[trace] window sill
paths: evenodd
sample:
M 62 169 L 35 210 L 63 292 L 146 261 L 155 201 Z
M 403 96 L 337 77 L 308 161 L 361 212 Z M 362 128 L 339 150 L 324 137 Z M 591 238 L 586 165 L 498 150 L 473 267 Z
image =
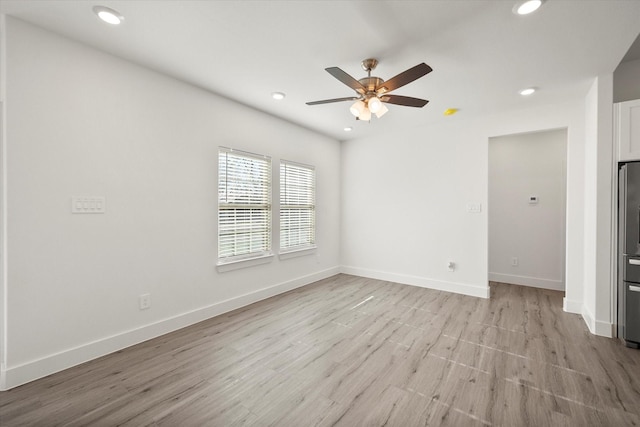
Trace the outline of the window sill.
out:
M 268 263 L 273 259 L 274 254 L 269 254 L 245 259 L 235 260 L 223 262 L 218 262 L 217 267 L 217 271 L 221 273 L 240 269 Z
M 288 251 L 283 251 L 279 253 L 279 259 L 282 260 L 315 254 L 317 246 L 308 246 L 303 248 L 287 250 Z

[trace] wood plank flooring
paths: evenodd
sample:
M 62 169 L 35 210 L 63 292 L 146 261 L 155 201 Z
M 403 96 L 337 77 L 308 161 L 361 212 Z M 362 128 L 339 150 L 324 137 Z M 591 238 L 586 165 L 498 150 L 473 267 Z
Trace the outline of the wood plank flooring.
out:
M 562 312 L 562 293 L 492 282 L 490 300 L 345 275 L 339 275 L 209 320 L 0 394 L 0 426 L 148 426 L 481 426 L 609 426 L 640 425 L 640 351 L 626 348 L 618 340 L 592 336 L 579 316 Z

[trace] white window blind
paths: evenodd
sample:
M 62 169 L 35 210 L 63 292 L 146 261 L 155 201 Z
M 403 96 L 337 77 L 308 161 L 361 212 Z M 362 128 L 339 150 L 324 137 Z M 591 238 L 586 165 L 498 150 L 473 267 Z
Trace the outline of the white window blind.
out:
M 271 249 L 271 158 L 221 147 L 219 151 L 218 208 L 218 257 L 221 262 L 231 261 L 262 256 L 270 253 Z
M 280 167 L 280 249 L 284 251 L 302 249 L 315 246 L 315 171 L 314 167 L 281 160 Z

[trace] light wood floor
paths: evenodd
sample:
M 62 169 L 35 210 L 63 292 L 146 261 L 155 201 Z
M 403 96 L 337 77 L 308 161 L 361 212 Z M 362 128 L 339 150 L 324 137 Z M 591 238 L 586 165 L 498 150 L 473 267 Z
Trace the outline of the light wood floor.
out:
M 609 426 L 640 425 L 640 351 L 626 348 L 617 340 L 591 336 L 580 316 L 562 312 L 562 293 L 510 285 L 491 283 L 491 300 L 476 298 L 340 274 L 320 282 L 246 307 L 0 394 L 0 425 L 199 426 L 269 425 L 288 426 L 336 425 L 345 426 L 491 425 L 502 426 Z

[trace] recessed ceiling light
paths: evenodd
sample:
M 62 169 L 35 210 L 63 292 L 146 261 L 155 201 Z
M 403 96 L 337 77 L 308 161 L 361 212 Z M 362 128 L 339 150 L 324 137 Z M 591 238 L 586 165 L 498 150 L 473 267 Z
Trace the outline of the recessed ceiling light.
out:
M 513 9 L 513 13 L 520 15 L 526 15 L 531 13 L 539 9 L 542 4 L 544 0 L 528 0 L 526 1 L 522 1 L 516 4 Z
M 351 127 L 345 127 L 344 130 L 345 132 L 349 132 L 353 130 L 353 128 Z
M 271 95 L 274 100 L 280 100 L 284 99 L 286 95 L 284 93 L 280 92 L 273 92 Z
M 531 87 L 532 88 L 527 88 L 520 91 L 520 95 L 527 96 L 533 94 L 536 90 L 535 88 Z
M 103 21 L 112 25 L 119 25 L 125 18 L 118 12 L 112 9 L 102 6 L 95 6 L 93 9 L 94 13 Z

